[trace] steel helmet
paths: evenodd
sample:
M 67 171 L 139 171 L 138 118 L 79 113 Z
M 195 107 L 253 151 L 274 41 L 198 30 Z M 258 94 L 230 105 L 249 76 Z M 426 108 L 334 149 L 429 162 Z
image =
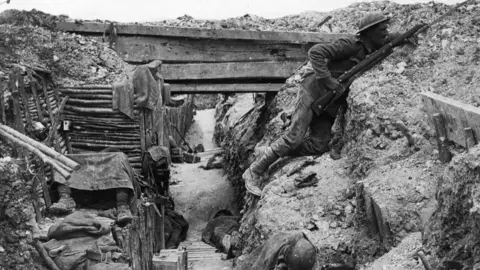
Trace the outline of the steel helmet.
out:
M 314 245 L 308 240 L 304 238 L 301 238 L 291 247 L 285 257 L 286 263 L 289 269 L 296 270 L 312 270 L 316 261 L 316 249 Z
M 359 25 L 359 29 L 357 33 L 360 33 L 369 28 L 382 22 L 388 21 L 391 19 L 380 12 L 372 12 L 370 13 L 369 13 L 360 20 Z

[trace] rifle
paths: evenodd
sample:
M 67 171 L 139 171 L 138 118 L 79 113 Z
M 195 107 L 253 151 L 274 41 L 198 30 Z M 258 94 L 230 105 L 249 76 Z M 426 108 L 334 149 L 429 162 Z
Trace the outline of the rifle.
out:
M 372 68 L 388 56 L 393 53 L 393 48 L 403 44 L 408 39 L 419 33 L 423 32 L 461 6 L 469 2 L 471 0 L 467 0 L 454 6 L 447 12 L 428 24 L 422 23 L 415 26 L 398 37 L 391 41 L 375 52 L 369 55 L 362 61 L 356 65 L 354 67 L 337 78 L 342 87 L 338 90 L 334 91 L 328 91 L 325 95 L 314 101 L 310 108 L 318 115 L 320 115 L 335 101 L 342 96 L 355 79 L 356 79 L 364 73 Z

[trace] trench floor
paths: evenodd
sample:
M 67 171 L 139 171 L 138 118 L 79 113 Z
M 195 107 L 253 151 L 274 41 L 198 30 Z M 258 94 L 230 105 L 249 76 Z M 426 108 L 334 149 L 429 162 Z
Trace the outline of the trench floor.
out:
M 201 237 L 202 231 L 206 226 L 207 222 L 214 216 L 217 211 L 224 209 L 230 210 L 233 214 L 238 215 L 238 207 L 234 199 L 234 190 L 223 171 L 219 169 L 204 170 L 198 166 L 206 165 L 208 160 L 216 151 L 208 151 L 200 154 L 202 162 L 193 164 L 184 163 L 180 164 L 174 164 L 172 171 L 172 177 L 171 194 L 175 202 L 175 210 L 183 215 L 189 223 L 189 229 L 186 240 L 180 246 L 186 247 L 188 252 L 190 270 L 224 270 L 233 269 L 231 260 L 222 260 L 222 253 L 217 252 L 215 248 L 202 242 Z

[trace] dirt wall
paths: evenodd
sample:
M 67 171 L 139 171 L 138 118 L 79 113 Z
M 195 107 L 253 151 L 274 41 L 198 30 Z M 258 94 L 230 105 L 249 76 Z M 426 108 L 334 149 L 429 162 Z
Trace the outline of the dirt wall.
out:
M 314 157 L 306 168 L 286 177 L 291 168 L 306 163 L 302 158 L 286 158 L 270 167 L 268 182 L 260 199 L 256 200 L 246 197 L 241 231 L 244 235 L 246 253 L 277 231 L 304 231 L 319 248 L 318 264 L 339 263 L 368 267 L 368 263 L 385 254 L 381 259 L 383 263 L 393 262 L 397 265 L 422 265 L 411 248 L 408 255 L 397 255 L 406 249 L 392 249 L 403 244 L 408 247 L 421 247 L 418 232 L 422 232 L 437 206 L 436 188 L 446 166 L 438 161 L 434 132 L 418 93 L 422 91 L 431 91 L 479 107 L 478 53 L 479 47 L 477 18 L 480 14 L 479 1 L 458 9 L 456 13 L 446 18 L 420 37 L 418 47 L 408 46 L 396 49 L 395 53 L 375 68 L 355 81 L 349 94 L 345 128 L 342 138 L 344 143 L 341 160 L 333 161 L 328 156 Z M 232 100 L 221 103 L 220 108 L 231 108 L 219 118 L 219 138 L 223 138 L 228 172 L 242 197 L 244 190 L 240 176 L 254 159 L 253 152 L 255 147 L 269 145 L 288 128 L 288 116 L 293 111 L 299 83 L 304 67 L 289 79 L 269 106 L 259 106 L 246 114 L 240 115 L 241 101 Z M 381 10 L 396 16 L 392 21 L 392 30 L 402 30 L 421 21 L 429 21 L 445 12 L 448 7 L 437 3 L 409 5 L 399 5 L 387 2 L 356 4 L 332 13 L 343 17 L 335 26 L 352 33 L 355 21 L 367 11 Z M 301 189 L 292 188 L 292 181 L 303 173 L 317 172 L 318 185 Z M 435 249 L 429 255 L 432 262 L 444 255 Z M 460 156 L 466 151 L 458 146 L 452 146 L 453 154 Z M 237 114 L 236 121 L 228 123 L 223 116 Z M 455 249 L 447 251 L 452 258 L 462 253 Z M 471 235 L 467 243 L 476 243 L 476 235 Z M 444 226 L 447 235 L 453 227 Z M 473 253 L 464 252 L 470 258 L 474 258 Z M 402 131 L 402 125 L 408 129 L 406 133 Z M 466 225 L 475 232 L 476 227 Z

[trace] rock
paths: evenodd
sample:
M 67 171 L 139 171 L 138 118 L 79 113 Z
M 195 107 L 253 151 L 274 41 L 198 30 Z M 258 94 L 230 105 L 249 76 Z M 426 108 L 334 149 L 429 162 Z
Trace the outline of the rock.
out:
M 16 243 L 20 240 L 19 239 L 17 236 L 9 234 L 10 235 L 6 235 L 5 237 L 5 241 L 12 244 L 15 243 Z
M 455 261 L 465 254 L 470 254 L 461 261 L 464 267 L 471 269 L 476 262 L 474 258 L 480 258 L 480 250 L 473 244 L 480 239 L 480 234 L 478 230 L 480 207 L 480 194 L 478 190 L 480 175 L 480 147 L 477 146 L 470 149 L 468 153 L 464 153 L 456 155 L 445 169 L 437 192 L 438 206 L 426 225 L 424 232 L 424 240 L 427 250 L 436 255 L 439 265 L 449 261 Z
M 4 253 L 5 251 L 5 250 L 1 245 L 0 247 L 0 253 Z
M 364 269 L 367 270 L 394 269 L 424 270 L 423 265 L 416 260 L 413 255 L 422 247 L 421 238 L 421 232 L 417 232 L 409 235 L 403 239 L 399 245 L 388 252 L 381 257 L 376 260 L 372 263 L 367 265 Z M 388 268 L 384 267 L 388 266 Z
M 348 213 L 353 213 L 353 206 L 350 204 L 348 204 L 345 208 L 345 210 L 344 208 L 345 213 L 350 214 Z
M 57 56 L 55 54 L 53 57 L 53 61 L 56 62 L 57 62 L 61 59 Z

